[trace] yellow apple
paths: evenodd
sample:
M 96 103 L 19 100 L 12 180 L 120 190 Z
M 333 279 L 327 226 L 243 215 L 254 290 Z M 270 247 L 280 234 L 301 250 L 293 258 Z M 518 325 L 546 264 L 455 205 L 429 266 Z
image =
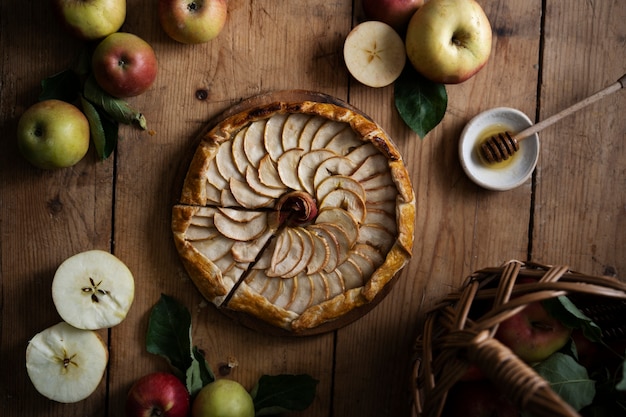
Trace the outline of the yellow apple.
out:
M 158 13 L 161 25 L 164 31 L 173 39 L 181 43 L 190 44 L 198 44 L 207 42 L 217 37 L 222 30 L 225 24 L 227 16 L 227 4 L 226 0 L 159 0 L 158 9 Z
M 103 38 L 119 30 L 126 18 L 126 0 L 52 0 L 53 9 L 62 24 L 70 33 L 79 38 L 87 40 L 93 40 Z
M 36 103 L 26 110 L 19 119 L 17 130 L 18 147 L 25 158 L 35 166 L 44 169 L 51 169 L 69 167 L 74 165 L 80 161 L 88 151 L 90 139 L 89 123 L 85 115 L 76 106 L 63 101 L 51 99 Z
M 418 73 L 435 82 L 447 84 L 455 84 L 465 81 L 477 73 L 487 62 L 491 52 L 492 32 L 489 20 L 481 6 L 475 0 L 429 0 L 413 15 L 408 25 L 405 41 L 406 51 L 409 60 Z

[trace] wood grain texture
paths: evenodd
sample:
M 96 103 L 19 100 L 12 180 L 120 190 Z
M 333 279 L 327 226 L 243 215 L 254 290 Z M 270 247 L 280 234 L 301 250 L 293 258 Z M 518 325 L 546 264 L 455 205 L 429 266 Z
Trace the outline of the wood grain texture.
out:
M 137 377 L 167 367 L 163 360 L 145 352 L 145 337 L 149 312 L 163 292 L 175 297 L 191 310 L 194 342 L 204 351 L 213 370 L 233 358 L 240 364 L 229 374 L 250 389 L 262 374 L 308 373 L 320 381 L 315 402 L 307 411 L 291 414 L 304 417 L 375 415 L 386 416 L 410 415 L 409 375 L 412 347 L 425 312 L 441 297 L 461 284 L 470 272 L 515 258 L 546 263 L 567 263 L 584 273 L 625 275 L 626 267 L 626 122 L 620 110 L 626 107 L 626 94 L 620 92 L 541 134 L 541 155 L 534 180 L 506 193 L 481 190 L 465 176 L 458 161 L 458 138 L 465 124 L 479 112 L 497 106 L 517 107 L 532 119 L 542 119 L 613 82 L 624 72 L 626 3 L 621 0 L 588 1 L 570 0 L 479 0 L 491 22 L 494 36 L 490 61 L 475 77 L 460 85 L 448 86 L 449 106 L 442 123 L 422 140 L 406 127 L 394 109 L 393 86 L 374 90 L 358 84 L 346 71 L 342 57 L 343 40 L 353 26 L 363 19 L 358 1 L 230 0 L 227 26 L 217 39 L 204 45 L 181 45 L 169 39 L 160 28 L 153 0 L 128 0 L 128 16 L 122 30 L 138 34 L 153 45 L 160 63 L 156 84 L 144 95 L 129 100 L 147 116 L 150 133 L 123 126 L 117 153 L 105 162 L 98 162 L 93 150 L 74 168 L 52 172 L 38 171 L 20 157 L 14 137 L 19 116 L 38 98 L 40 80 L 70 66 L 82 44 L 68 36 L 50 17 L 48 6 L 14 0 L 0 2 L 0 225 L 0 408 L 16 416 L 121 416 L 127 390 Z M 370 115 L 396 142 L 407 165 L 417 199 L 416 234 L 413 257 L 385 299 L 361 319 L 335 332 L 303 338 L 275 337 L 243 327 L 202 299 L 177 258 L 169 227 L 172 201 L 177 197 L 180 176 L 199 132 L 222 111 L 250 96 L 285 89 L 307 89 L 333 95 Z M 109 339 L 111 358 L 107 377 L 92 397 L 74 405 L 55 404 L 37 394 L 25 373 L 24 352 L 29 338 L 59 320 L 51 299 L 50 284 L 58 264 L 74 253 L 95 248 L 113 251 L 134 272 L 137 288 L 135 302 L 125 322 L 103 335 Z

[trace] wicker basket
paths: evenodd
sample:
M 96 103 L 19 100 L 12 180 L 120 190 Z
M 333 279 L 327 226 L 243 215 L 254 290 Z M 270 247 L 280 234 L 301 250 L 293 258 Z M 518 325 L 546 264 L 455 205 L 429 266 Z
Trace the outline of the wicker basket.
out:
M 621 333 L 626 311 L 626 284 L 610 277 L 589 276 L 571 271 L 565 266 L 549 266 L 522 262 L 513 260 L 499 267 L 482 269 L 472 274 L 458 292 L 451 293 L 433 308 L 426 316 L 423 332 L 416 342 L 412 381 L 414 394 L 413 417 L 441 417 L 448 391 L 460 378 L 472 363 L 479 367 L 486 376 L 502 388 L 503 394 L 521 410 L 525 410 L 537 417 L 573 416 L 579 417 L 578 413 L 560 398 L 534 370 L 493 337 L 499 323 L 517 313 L 529 303 L 565 295 L 573 299 L 578 307 L 595 321 L 599 320 L 604 333 Z M 486 310 L 472 320 L 469 316 L 473 305 L 489 305 Z M 515 282 L 521 277 L 531 277 L 538 280 L 520 280 L 525 283 Z M 619 316 L 619 320 L 612 324 L 613 316 Z M 616 310 L 616 314 L 611 313 L 612 308 Z

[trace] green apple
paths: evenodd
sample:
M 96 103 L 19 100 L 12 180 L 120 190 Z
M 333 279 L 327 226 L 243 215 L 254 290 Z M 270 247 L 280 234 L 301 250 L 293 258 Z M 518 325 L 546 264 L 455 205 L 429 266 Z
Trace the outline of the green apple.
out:
M 93 40 L 102 38 L 119 30 L 126 18 L 126 0 L 52 0 L 53 9 L 63 25 L 70 33 L 79 38 L 87 40 Z
M 98 44 L 93 53 L 92 60 L 92 70 L 95 80 L 102 89 L 113 96 L 120 98 L 132 97 L 143 93 L 152 85 L 156 78 L 158 65 L 154 50 L 147 42 L 138 36 L 131 33 L 117 32 L 108 36 Z
M 541 362 L 560 349 L 569 341 L 572 330 L 550 315 L 540 302 L 534 302 L 528 304 L 523 310 L 500 323 L 494 337 L 510 348 L 518 357 L 528 363 Z
M 17 130 L 18 147 L 25 158 L 34 165 L 43 169 L 51 169 L 69 167 L 79 162 L 87 153 L 90 141 L 90 133 L 88 119 L 76 106 L 63 101 L 51 99 L 36 103 L 26 110 L 19 119 Z
M 241 384 L 235 381 L 227 379 L 219 379 L 204 386 L 197 395 L 192 404 L 192 417 L 254 417 L 255 411 L 253 401 L 250 395 Z
M 481 6 L 475 0 L 430 0 L 417 10 L 409 22 L 405 40 L 406 51 L 409 60 L 415 69 L 425 77 L 435 82 L 447 84 L 455 84 L 465 81 L 477 73 L 487 62 L 491 53 L 492 33 L 490 22 Z
M 158 13 L 161 25 L 164 31 L 173 39 L 181 43 L 190 44 L 197 44 L 207 42 L 217 37 L 225 25 L 227 14 L 227 4 L 226 0 L 159 0 L 158 9 Z

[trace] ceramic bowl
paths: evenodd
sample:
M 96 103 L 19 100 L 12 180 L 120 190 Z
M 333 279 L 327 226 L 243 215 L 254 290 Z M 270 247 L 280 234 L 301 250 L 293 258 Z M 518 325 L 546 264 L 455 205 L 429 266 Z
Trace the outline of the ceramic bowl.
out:
M 534 134 L 520 142 L 518 151 L 507 160 L 499 163 L 487 163 L 480 152 L 480 145 L 486 138 L 505 131 L 516 133 L 532 125 L 532 121 L 522 112 L 516 109 L 505 107 L 499 107 L 482 112 L 471 119 L 465 127 L 462 132 L 459 144 L 459 155 L 462 166 L 465 172 L 472 181 L 484 188 L 497 191 L 503 191 L 512 189 L 526 182 L 532 175 L 537 163 L 540 148 L 538 135 Z

